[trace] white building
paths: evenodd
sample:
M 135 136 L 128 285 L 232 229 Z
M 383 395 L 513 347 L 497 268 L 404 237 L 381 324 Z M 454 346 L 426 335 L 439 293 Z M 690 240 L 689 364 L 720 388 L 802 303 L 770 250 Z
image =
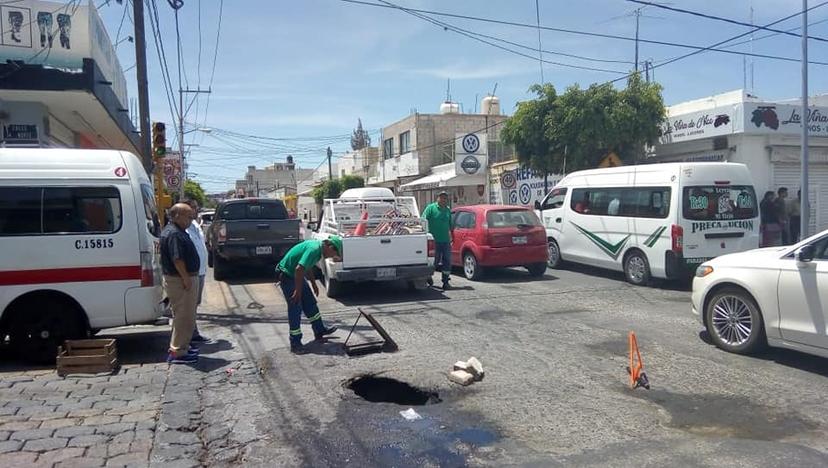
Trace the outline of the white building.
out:
M 795 197 L 800 185 L 800 165 L 801 105 L 795 100 L 772 102 L 763 100 L 739 90 L 672 106 L 667 109 L 668 116 L 664 128 L 664 135 L 649 159 L 653 162 L 688 161 L 726 161 L 746 164 L 752 173 L 758 198 L 766 191 L 787 187 L 791 198 Z M 814 97 L 807 120 L 810 128 L 809 146 L 810 150 L 809 179 L 811 211 L 811 233 L 828 228 L 828 106 L 826 96 Z

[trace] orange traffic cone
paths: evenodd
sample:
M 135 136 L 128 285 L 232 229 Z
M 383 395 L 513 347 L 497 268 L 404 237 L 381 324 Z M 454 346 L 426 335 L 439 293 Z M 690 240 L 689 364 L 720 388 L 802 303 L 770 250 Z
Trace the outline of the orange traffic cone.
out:
M 362 212 L 361 221 L 356 228 L 354 232 L 354 236 L 364 236 L 366 232 L 367 227 L 365 222 L 368 218 L 368 212 L 367 210 Z
M 643 363 L 640 352 L 635 333 L 631 331 L 629 334 L 629 354 L 630 364 L 627 370 L 630 375 L 630 388 L 633 389 L 640 387 L 650 390 L 650 385 L 646 374 L 643 370 Z

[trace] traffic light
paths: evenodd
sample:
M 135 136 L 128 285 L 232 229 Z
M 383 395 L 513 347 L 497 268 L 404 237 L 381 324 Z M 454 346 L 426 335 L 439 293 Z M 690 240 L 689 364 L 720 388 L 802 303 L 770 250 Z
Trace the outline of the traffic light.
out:
M 154 122 L 152 125 L 152 153 L 154 158 L 163 158 L 166 153 L 166 143 L 165 124 L 162 122 Z

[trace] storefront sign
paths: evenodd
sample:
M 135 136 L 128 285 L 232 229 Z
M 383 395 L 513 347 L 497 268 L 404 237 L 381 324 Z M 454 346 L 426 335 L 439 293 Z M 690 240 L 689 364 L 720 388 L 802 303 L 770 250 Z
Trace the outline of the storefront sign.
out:
M 784 104 L 780 105 L 769 103 L 745 103 L 744 114 L 744 132 L 751 134 L 776 134 L 797 135 L 801 134 L 801 127 L 803 119 L 801 106 Z M 828 108 L 820 107 L 810 107 L 805 120 L 809 127 L 809 131 L 812 136 L 828 136 Z
M 520 166 L 516 168 L 505 170 L 498 176 L 491 179 L 492 188 L 489 199 L 491 203 L 529 206 L 533 206 L 535 201 L 540 201 L 545 197 L 547 185 L 550 190 L 563 177 L 550 174 L 545 183 L 543 174 L 536 172 L 525 166 Z
M 662 136 L 660 140 L 661 144 L 673 143 L 730 134 L 736 132 L 737 117 L 736 106 L 727 106 L 692 113 L 669 116 L 662 125 Z
M 488 161 L 487 160 L 487 152 L 486 135 L 472 133 L 468 134 L 458 133 L 455 140 L 456 164 L 455 173 L 458 175 L 482 175 L 486 173 Z

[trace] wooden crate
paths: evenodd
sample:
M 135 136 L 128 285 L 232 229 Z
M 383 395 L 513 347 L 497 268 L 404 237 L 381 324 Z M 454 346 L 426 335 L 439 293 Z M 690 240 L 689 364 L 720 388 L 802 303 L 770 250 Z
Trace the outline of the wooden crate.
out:
M 88 339 L 86 340 L 68 340 L 58 349 L 57 364 L 57 372 L 59 376 L 81 373 L 113 373 L 119 368 L 119 364 L 115 339 Z

